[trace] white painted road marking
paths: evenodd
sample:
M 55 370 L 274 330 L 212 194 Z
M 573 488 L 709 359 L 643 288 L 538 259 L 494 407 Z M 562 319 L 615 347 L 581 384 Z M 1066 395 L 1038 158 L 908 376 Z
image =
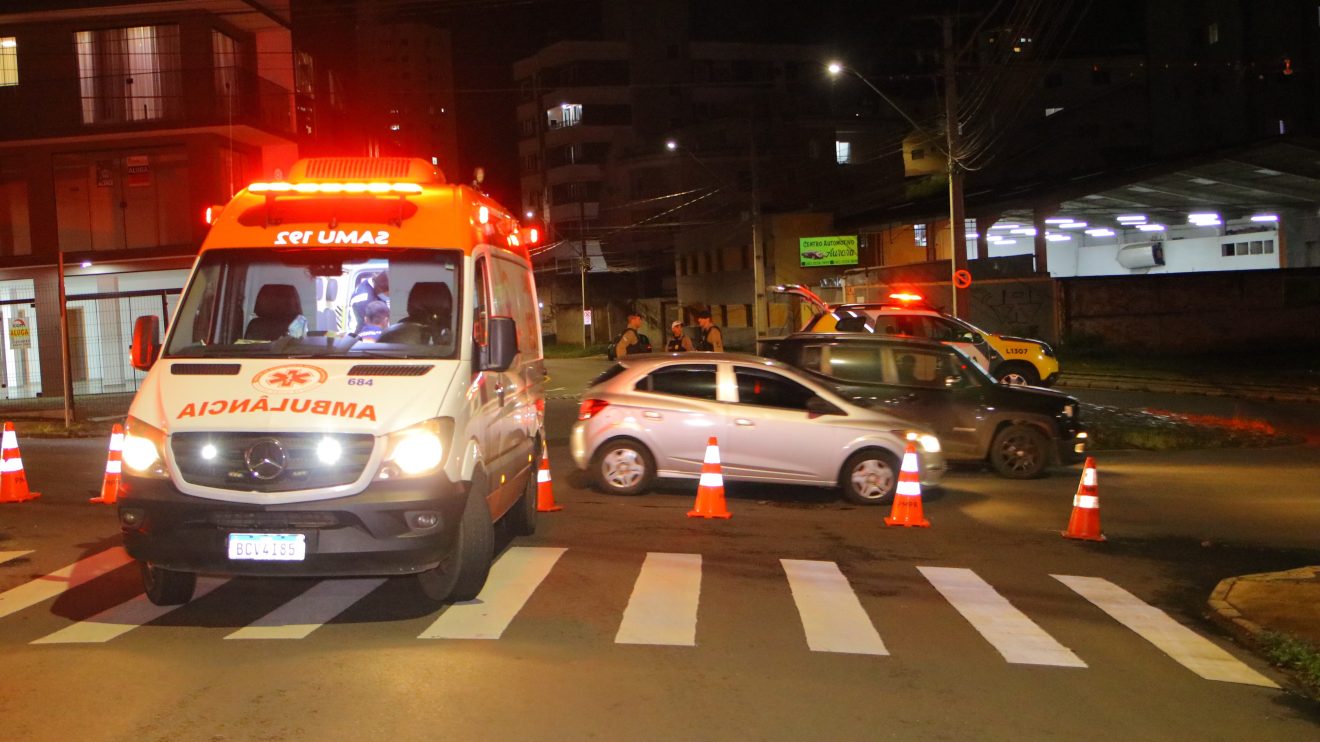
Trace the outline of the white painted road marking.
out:
M 385 582 L 385 578 L 324 579 L 297 597 L 249 625 L 228 635 L 225 639 L 245 640 L 258 639 L 302 639 L 337 616 Z
M 1278 686 L 1205 638 L 1175 621 L 1164 612 L 1144 602 L 1127 591 L 1102 578 L 1061 575 L 1052 575 L 1115 619 L 1153 644 L 1176 661 L 1205 679 L 1274 688 Z
M 24 551 L 0 551 L 0 564 L 2 564 L 26 555 L 32 553 L 31 549 Z
M 683 554 L 648 552 L 640 573 L 636 581 L 615 640 L 618 644 L 639 644 L 685 646 L 694 646 L 700 589 L 702 557 L 698 554 Z
M 931 583 L 1009 663 L 1073 667 L 1088 666 L 1070 650 L 1060 644 L 971 570 L 958 568 L 916 567 Z
M 182 605 L 158 606 L 150 602 L 144 593 L 134 598 L 47 636 L 34 640 L 31 644 L 61 644 L 104 643 L 182 607 Z M 227 582 L 228 578 L 198 577 L 193 599 L 198 599 Z
M 499 639 L 508 626 L 566 549 L 546 547 L 511 547 L 493 564 L 486 584 L 476 600 L 452 604 L 418 637 L 425 639 L 443 638 L 460 639 Z
M 876 655 L 889 655 L 886 648 L 847 579 L 834 562 L 786 559 L 781 559 L 803 626 L 809 648 L 813 651 Z
M 121 547 L 115 547 L 98 553 L 0 594 L 0 619 L 63 593 L 125 565 L 133 561 Z

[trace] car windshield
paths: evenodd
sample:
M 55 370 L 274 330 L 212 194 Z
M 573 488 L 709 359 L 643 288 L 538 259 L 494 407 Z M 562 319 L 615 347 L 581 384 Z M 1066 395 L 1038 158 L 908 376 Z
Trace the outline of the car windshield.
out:
M 342 357 L 453 358 L 457 351 L 456 311 L 461 283 L 461 253 L 453 250 L 378 248 L 343 250 L 275 250 L 265 248 L 206 251 L 181 300 L 165 351 L 165 357 L 187 358 L 214 357 Z

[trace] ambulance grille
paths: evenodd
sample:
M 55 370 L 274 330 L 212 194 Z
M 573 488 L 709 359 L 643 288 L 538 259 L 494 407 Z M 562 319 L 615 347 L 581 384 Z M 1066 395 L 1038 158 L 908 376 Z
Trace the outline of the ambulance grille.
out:
M 199 363 L 177 363 L 170 366 L 172 375 L 237 375 L 241 369 L 241 364 Z
M 306 511 L 252 511 L 227 510 L 208 513 L 207 523 L 221 528 L 234 529 L 238 528 L 269 529 L 289 528 L 294 529 L 333 528 L 341 525 L 338 515 L 332 512 Z
M 372 453 L 375 437 L 370 434 L 274 433 L 260 432 L 218 432 L 182 432 L 171 435 L 170 444 L 182 478 L 191 484 L 224 489 L 272 493 L 322 488 L 350 484 L 360 477 Z M 335 464 L 322 464 L 317 455 L 317 447 L 325 438 L 332 438 L 340 445 L 341 455 Z M 276 461 L 278 472 L 262 462 L 267 459 Z M 209 446 L 215 449 L 211 458 L 204 458 L 203 453 Z M 249 465 L 246 454 L 251 450 L 254 454 L 253 465 Z M 271 451 L 272 441 L 278 446 L 278 451 Z
M 409 158 L 319 158 L 309 159 L 306 164 L 306 177 L 310 179 L 342 180 L 348 181 L 387 180 L 400 180 L 408 177 L 413 160 Z
M 372 365 L 363 364 L 354 366 L 348 371 L 348 376 L 421 376 L 429 372 L 433 367 L 429 365 Z

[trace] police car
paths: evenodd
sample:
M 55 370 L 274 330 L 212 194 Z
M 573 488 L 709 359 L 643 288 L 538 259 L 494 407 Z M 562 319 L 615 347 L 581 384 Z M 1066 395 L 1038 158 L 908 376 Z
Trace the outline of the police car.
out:
M 906 292 L 892 293 L 886 302 L 828 305 L 807 287 L 794 284 L 773 287 L 776 293 L 799 296 L 816 308 L 815 314 L 799 330 L 816 333 L 861 332 L 923 338 L 939 341 L 959 348 L 1001 383 L 1034 386 L 1051 386 L 1058 380 L 1059 364 L 1052 347 L 1043 341 L 988 332 L 931 306 L 918 294 Z

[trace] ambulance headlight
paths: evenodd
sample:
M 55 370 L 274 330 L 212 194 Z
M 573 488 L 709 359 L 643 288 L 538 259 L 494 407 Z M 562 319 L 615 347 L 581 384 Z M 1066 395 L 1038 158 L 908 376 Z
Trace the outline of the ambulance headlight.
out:
M 133 475 L 151 478 L 165 478 L 164 457 L 165 434 L 160 430 L 134 417 L 129 417 L 126 422 L 121 459 L 125 468 Z
M 449 418 L 436 418 L 391 434 L 387 436 L 385 460 L 378 475 L 378 479 L 389 479 L 420 476 L 433 472 L 444 463 L 446 450 L 452 437 L 453 423 Z

